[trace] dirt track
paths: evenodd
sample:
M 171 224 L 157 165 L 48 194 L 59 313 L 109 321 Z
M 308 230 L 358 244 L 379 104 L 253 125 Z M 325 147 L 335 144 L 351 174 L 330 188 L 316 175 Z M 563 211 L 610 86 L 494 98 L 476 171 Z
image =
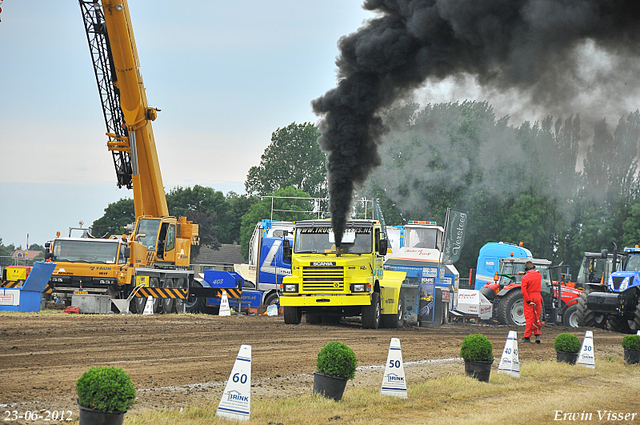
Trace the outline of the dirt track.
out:
M 98 365 L 114 365 L 129 372 L 138 391 L 139 409 L 177 408 L 184 405 L 219 398 L 241 344 L 252 344 L 252 380 L 255 397 L 293 394 L 309 390 L 317 353 L 328 341 L 339 340 L 350 346 L 356 354 L 359 366 L 382 365 L 386 362 L 390 337 L 400 337 L 404 363 L 430 359 L 449 359 L 458 357 L 460 343 L 466 334 L 483 333 L 494 343 L 494 354 L 499 360 L 509 327 L 452 323 L 439 328 L 408 328 L 401 330 L 363 330 L 356 322 L 330 326 L 301 324 L 297 326 L 284 324 L 282 317 L 185 315 L 123 316 L 70 315 L 46 312 L 38 314 L 0 313 L 0 407 L 23 410 L 46 409 L 69 409 L 77 413 L 75 398 L 75 382 L 87 368 Z M 554 360 L 553 338 L 568 328 L 545 325 L 543 331 L 543 344 L 520 345 L 520 360 Z M 622 356 L 621 334 L 594 329 L 597 357 Z M 465 370 L 462 362 L 448 362 L 450 367 Z M 585 329 L 573 328 L 572 332 L 582 339 Z M 511 328 L 518 330 L 521 337 L 523 328 Z

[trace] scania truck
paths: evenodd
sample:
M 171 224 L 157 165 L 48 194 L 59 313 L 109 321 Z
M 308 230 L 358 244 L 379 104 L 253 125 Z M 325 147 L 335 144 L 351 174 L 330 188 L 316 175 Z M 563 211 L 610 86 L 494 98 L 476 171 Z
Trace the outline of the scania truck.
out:
M 383 263 L 389 242 L 384 238 L 380 222 L 372 220 L 351 220 L 347 221 L 341 244 L 336 246 L 334 234 L 330 220 L 310 220 L 295 222 L 293 247 L 285 240 L 285 254 L 291 261 L 291 274 L 283 279 L 280 303 L 284 310 L 284 319 L 286 324 L 299 324 L 304 313 L 309 324 L 344 317 L 361 316 L 363 328 L 400 327 L 404 324 L 403 296 L 401 290 L 407 273 L 384 270 Z

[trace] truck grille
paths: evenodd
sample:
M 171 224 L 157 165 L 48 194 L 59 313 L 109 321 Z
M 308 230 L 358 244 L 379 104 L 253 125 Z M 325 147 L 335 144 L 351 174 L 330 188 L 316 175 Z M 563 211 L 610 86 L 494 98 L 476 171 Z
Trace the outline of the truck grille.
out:
M 621 284 L 624 279 L 624 277 L 618 277 L 620 276 L 613 277 L 612 275 L 612 278 L 614 290 L 618 290 Z
M 331 266 L 308 266 L 303 268 L 303 275 L 302 290 L 309 292 L 340 292 L 344 291 L 344 274 L 343 267 Z

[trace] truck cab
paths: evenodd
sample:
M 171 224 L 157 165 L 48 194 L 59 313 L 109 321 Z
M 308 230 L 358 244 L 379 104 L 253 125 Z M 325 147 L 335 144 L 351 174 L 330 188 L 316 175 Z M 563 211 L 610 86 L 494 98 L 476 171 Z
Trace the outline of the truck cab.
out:
M 268 220 L 266 219 L 256 224 L 250 240 L 248 258 L 248 262 L 244 264 L 235 264 L 233 269 L 247 281 L 254 284 L 256 290 L 263 292 L 262 305 L 279 304 L 280 288 L 284 277 L 291 274 L 291 259 L 285 258 L 283 250 L 285 239 L 290 247 L 293 242 L 294 222 Z
M 57 264 L 48 284 L 53 288 L 52 296 L 61 300 L 69 301 L 72 294 L 76 291 L 97 294 L 112 294 L 118 292 L 121 285 L 127 284 L 130 280 L 130 273 L 127 268 L 129 249 L 126 242 L 121 237 L 115 237 L 108 239 L 98 239 L 63 237 L 59 237 L 48 243 L 46 258 Z

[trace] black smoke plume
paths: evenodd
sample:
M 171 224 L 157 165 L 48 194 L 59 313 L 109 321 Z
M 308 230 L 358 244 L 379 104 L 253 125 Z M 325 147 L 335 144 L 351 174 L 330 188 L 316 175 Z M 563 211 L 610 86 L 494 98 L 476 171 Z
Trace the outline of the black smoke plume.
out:
M 356 32 L 339 39 L 338 86 L 312 102 L 313 111 L 321 117 L 319 145 L 327 153 L 330 207 L 337 245 L 340 244 L 354 188 L 364 183 L 372 169 L 380 163 L 377 147 L 385 130 L 380 113 L 427 81 L 438 81 L 451 76 L 472 75 L 480 85 L 502 91 L 515 89 L 530 97 L 532 104 L 557 106 L 577 96 L 582 89 L 577 51 L 588 43 L 615 56 L 618 66 L 627 70 L 636 68 L 640 52 L 640 0 L 367 0 L 362 7 L 376 13 L 376 18 L 369 20 Z M 638 73 L 624 75 L 634 87 L 638 85 Z

